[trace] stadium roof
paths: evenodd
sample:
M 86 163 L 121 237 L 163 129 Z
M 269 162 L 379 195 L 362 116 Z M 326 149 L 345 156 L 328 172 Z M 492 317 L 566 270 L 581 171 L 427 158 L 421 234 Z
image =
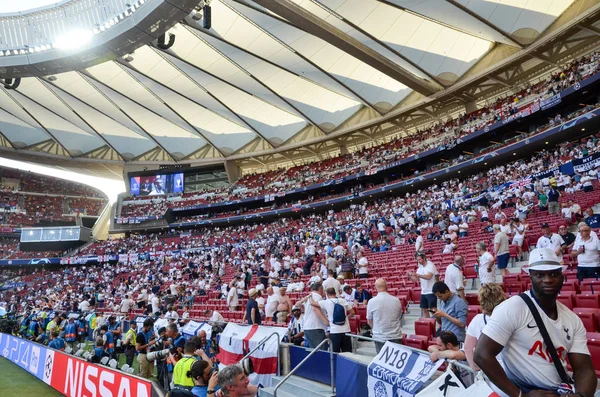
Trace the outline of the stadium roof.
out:
M 0 145 L 16 154 L 47 154 L 107 163 L 238 160 L 341 137 L 366 122 L 381 123 L 409 106 L 449 96 L 465 103 L 466 91 L 482 81 L 474 78 L 503 63 L 530 55 L 545 37 L 561 33 L 561 27 L 579 18 L 587 23 L 574 33 L 597 40 L 600 31 L 595 26 L 598 3 L 590 0 L 215 0 L 211 1 L 212 28 L 202 29 L 202 21 L 188 17 L 170 31 L 176 38 L 173 47 L 164 51 L 151 43 L 126 56 L 81 70 L 48 76 L 23 78 L 17 90 L 0 88 Z M 531 65 L 556 64 L 539 52 Z M 493 77 L 498 85 L 510 86 L 511 80 Z

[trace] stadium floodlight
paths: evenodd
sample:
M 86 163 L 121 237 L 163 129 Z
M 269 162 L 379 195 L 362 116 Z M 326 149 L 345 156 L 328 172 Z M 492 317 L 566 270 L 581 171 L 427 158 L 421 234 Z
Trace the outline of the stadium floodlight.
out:
M 77 49 L 83 47 L 90 42 L 93 35 L 92 31 L 84 29 L 75 29 L 60 37 L 54 42 L 54 47 L 65 50 L 72 50 Z

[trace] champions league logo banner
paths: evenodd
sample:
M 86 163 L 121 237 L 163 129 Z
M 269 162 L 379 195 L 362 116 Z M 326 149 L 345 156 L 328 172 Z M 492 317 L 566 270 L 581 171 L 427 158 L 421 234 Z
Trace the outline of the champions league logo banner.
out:
M 428 353 L 424 352 L 422 353 L 411 350 L 401 345 L 389 342 L 386 342 L 380 352 L 371 362 L 368 367 L 368 397 L 414 397 L 442 364 L 445 360 L 439 360 L 435 363 L 431 361 Z

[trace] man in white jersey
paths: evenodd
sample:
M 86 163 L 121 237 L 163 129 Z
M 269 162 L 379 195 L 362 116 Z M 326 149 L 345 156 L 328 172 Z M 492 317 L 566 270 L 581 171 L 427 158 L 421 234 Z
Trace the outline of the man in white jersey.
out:
M 562 255 L 561 250 L 562 252 L 562 239 L 559 234 L 553 233 L 548 223 L 543 223 L 541 226 L 543 234 L 544 235 L 540 236 L 536 244 L 536 248 L 550 248 L 554 251 L 556 255 Z
M 474 361 L 484 372 L 502 396 L 515 397 L 556 396 L 562 381 L 548 351 L 534 317 L 522 297 L 514 296 L 495 308 L 477 344 L 474 355 Z M 573 397 L 592 397 L 596 388 L 597 380 L 587 345 L 586 331 L 582 322 L 576 314 L 556 300 L 564 281 L 563 268 L 558 258 L 551 248 L 542 248 L 531 251 L 528 269 L 532 284 L 532 289 L 526 293 L 534 303 L 546 328 L 562 364 L 565 369 L 567 356 L 573 370 L 575 391 L 559 394 Z M 497 361 L 496 356 L 502 352 L 502 365 Z
M 432 290 L 433 284 L 438 280 L 438 271 L 435 265 L 427 259 L 425 253 L 420 252 L 416 254 L 416 258 L 419 265 L 416 272 L 408 272 L 408 277 L 415 282 L 419 281 L 421 285 L 421 290 L 420 307 L 422 310 L 422 317 L 426 318 L 430 317 L 430 311 L 437 308 L 437 299 Z

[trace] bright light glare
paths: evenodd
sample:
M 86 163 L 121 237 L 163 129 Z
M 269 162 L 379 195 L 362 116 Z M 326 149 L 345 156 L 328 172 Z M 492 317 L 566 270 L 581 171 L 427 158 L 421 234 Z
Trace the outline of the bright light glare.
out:
M 57 38 L 54 44 L 55 47 L 60 49 L 67 50 L 72 50 L 80 48 L 84 46 L 89 43 L 93 35 L 93 31 L 82 29 L 77 29 Z
M 125 192 L 125 185 L 123 180 L 111 179 L 91 176 L 74 172 L 63 170 L 58 168 L 39 165 L 18 161 L 2 158 L 0 158 L 0 166 L 11 168 L 15 168 L 27 172 L 32 172 L 45 175 L 80 183 L 91 186 L 103 192 L 108 198 L 111 203 L 116 202 L 117 197 L 120 193 Z

